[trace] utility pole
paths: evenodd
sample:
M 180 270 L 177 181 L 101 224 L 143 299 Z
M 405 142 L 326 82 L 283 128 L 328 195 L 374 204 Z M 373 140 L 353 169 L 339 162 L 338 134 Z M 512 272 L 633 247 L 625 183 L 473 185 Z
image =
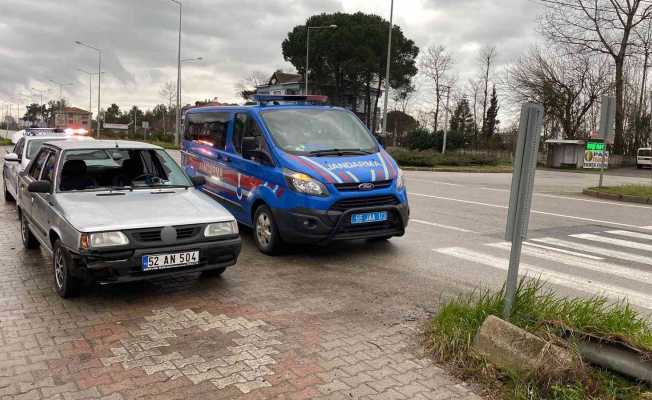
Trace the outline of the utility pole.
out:
M 383 135 L 387 135 L 387 118 L 388 96 L 390 88 L 389 82 L 390 80 L 390 72 L 391 56 L 392 40 L 393 18 L 393 8 L 394 0 L 391 0 L 390 7 L 390 16 L 388 37 L 387 54 L 386 64 L 385 83 L 384 103 L 383 110 L 383 118 L 382 131 Z M 375 126 L 375 120 L 372 124 L 372 126 Z
M 447 142 L 447 132 L 448 128 L 449 110 L 450 91 L 451 87 L 447 85 L 447 98 L 446 103 L 445 118 L 445 122 L 443 130 L 443 139 L 442 150 L 442 154 L 445 154 L 446 150 Z
M 101 133 L 101 78 L 102 50 L 98 48 L 82 42 L 80 41 L 74 41 L 78 45 L 83 46 L 96 51 L 98 54 L 98 93 L 97 116 L 97 137 L 99 140 Z

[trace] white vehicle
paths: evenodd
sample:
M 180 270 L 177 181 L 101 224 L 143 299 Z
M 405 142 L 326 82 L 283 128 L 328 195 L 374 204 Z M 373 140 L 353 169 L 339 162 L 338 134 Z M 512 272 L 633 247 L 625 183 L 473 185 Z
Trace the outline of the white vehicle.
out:
M 5 201 L 14 201 L 17 195 L 17 190 L 18 174 L 26 168 L 33 156 L 37 154 L 43 144 L 47 142 L 66 140 L 93 140 L 89 137 L 76 135 L 74 134 L 83 132 L 67 130 L 44 129 L 28 129 L 17 132 L 13 139 L 15 143 L 14 149 L 5 153 L 2 175 L 3 173 L 3 193 Z
M 637 168 L 643 168 L 644 166 L 651 167 L 652 167 L 652 148 L 647 147 L 649 148 L 639 148 L 637 154 Z

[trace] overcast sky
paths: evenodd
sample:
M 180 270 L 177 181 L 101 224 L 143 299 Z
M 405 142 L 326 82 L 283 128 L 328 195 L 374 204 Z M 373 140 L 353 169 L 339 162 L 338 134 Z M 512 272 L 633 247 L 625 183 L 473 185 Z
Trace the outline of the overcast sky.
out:
M 97 71 L 97 52 L 73 44 L 77 39 L 103 49 L 103 72 L 102 104 L 105 108 L 112 102 L 124 108 L 135 104 L 144 109 L 164 101 L 158 93 L 164 82 L 176 80 L 176 58 L 178 23 L 178 7 L 169 0 L 0 0 L 0 104 L 38 102 L 38 96 L 30 97 L 31 89 L 49 89 L 46 99 L 58 98 L 59 88 L 49 80 L 73 84 L 64 88 L 63 95 L 73 105 L 88 109 L 88 76 L 78 70 Z M 388 18 L 390 0 L 184 0 L 182 58 L 203 57 L 204 61 L 183 65 L 183 103 L 215 97 L 222 101 L 239 101 L 234 85 L 252 71 L 272 72 L 279 67 L 289 71 L 292 67 L 282 59 L 281 43 L 291 29 L 316 13 L 340 11 L 349 12 L 364 11 Z M 535 0 L 396 0 L 395 5 L 395 22 L 421 49 L 433 44 L 443 44 L 453 49 L 461 79 L 477 74 L 476 59 L 478 49 L 487 43 L 496 45 L 499 56 L 497 70 L 537 41 L 536 20 L 541 11 Z M 96 109 L 96 83 L 94 83 L 93 105 Z

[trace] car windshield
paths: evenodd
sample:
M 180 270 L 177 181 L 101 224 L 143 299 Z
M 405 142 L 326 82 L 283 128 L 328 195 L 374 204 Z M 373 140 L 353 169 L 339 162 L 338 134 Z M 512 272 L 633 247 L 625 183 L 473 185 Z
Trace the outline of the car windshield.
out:
M 164 150 L 150 149 L 86 149 L 82 150 L 69 150 L 64 153 L 64 160 L 61 170 L 59 182 L 59 191 L 112 190 L 128 190 L 141 188 L 188 187 L 192 185 L 189 179 L 178 165 Z
M 638 151 L 638 155 L 644 157 L 651 157 L 652 155 L 652 150 L 648 149 L 641 149 Z
M 31 160 L 38 152 L 42 145 L 47 142 L 51 142 L 65 140 L 65 138 L 44 138 L 42 139 L 30 139 L 27 143 L 26 158 Z
M 378 151 L 376 142 L 361 122 L 350 112 L 342 110 L 310 108 L 304 109 L 280 109 L 264 111 L 261 114 L 265 123 L 275 142 L 280 148 L 287 152 L 297 154 L 333 154 L 349 152 L 374 153 Z

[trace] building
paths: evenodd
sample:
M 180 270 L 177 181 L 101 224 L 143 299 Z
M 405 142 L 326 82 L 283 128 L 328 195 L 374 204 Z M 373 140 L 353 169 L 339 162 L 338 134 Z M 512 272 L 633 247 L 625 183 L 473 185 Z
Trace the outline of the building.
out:
M 265 95 L 299 95 L 304 94 L 304 88 L 305 88 L 303 76 L 299 74 L 285 73 L 281 71 L 275 71 L 266 84 L 257 86 L 256 89 L 256 94 Z
M 55 128 L 63 128 L 61 129 L 70 128 L 77 129 L 81 128 L 91 131 L 91 125 L 92 113 L 88 111 L 75 107 L 65 107 L 62 112 L 57 112 L 55 116 Z

